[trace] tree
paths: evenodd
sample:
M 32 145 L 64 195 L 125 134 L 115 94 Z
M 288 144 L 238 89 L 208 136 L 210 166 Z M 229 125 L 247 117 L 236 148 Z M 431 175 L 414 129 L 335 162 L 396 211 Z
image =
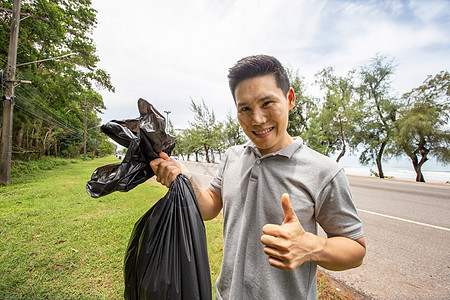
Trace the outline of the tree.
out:
M 288 68 L 287 71 L 291 87 L 293 88 L 296 99 L 295 105 L 293 109 L 289 111 L 288 133 L 292 136 L 301 136 L 304 131 L 308 129 L 309 119 L 314 116 L 316 112 L 315 107 L 316 107 L 314 99 L 306 95 L 305 92 L 306 88 L 304 86 L 304 78 L 299 76 L 298 71 L 294 71 Z
M 223 124 L 223 133 L 224 137 L 223 148 L 225 149 L 235 145 L 239 145 L 244 144 L 247 140 L 246 136 L 241 127 L 237 121 L 232 115 L 231 112 L 228 112 L 226 118 L 226 119 Z
M 398 154 L 402 149 L 411 160 L 416 174 L 416 181 L 425 183 L 425 179 L 421 171 L 423 164 L 427 161 L 429 156 L 434 156 L 439 161 L 445 163 L 450 162 L 450 131 L 448 127 L 448 123 L 450 111 L 450 74 L 446 71 L 442 71 L 433 77 L 429 76 L 422 85 L 403 95 L 409 104 L 400 111 L 401 118 L 395 122 L 397 129 L 395 136 L 395 140 L 398 147 Z
M 353 99 L 355 91 L 353 80 L 354 71 L 350 71 L 346 77 L 335 76 L 333 67 L 326 67 L 316 75 L 316 82 L 325 92 L 325 100 L 318 112 L 310 121 L 309 128 L 304 136 L 309 146 L 326 155 L 339 151 L 339 154 L 336 160 L 337 162 L 343 157 L 347 150 L 347 146 L 352 140 L 356 126 L 355 122 L 358 112 L 357 104 Z
M 188 131 L 189 141 L 194 147 L 194 149 L 199 149 L 195 152 L 197 161 L 198 159 L 198 153 L 201 147 L 204 151 L 206 162 L 214 161 L 213 151 L 218 149 L 222 141 L 222 136 L 221 123 L 217 122 L 213 111 L 208 108 L 203 100 L 201 104 L 196 104 L 191 98 L 191 111 L 194 112 L 194 122 L 189 122 L 191 129 Z M 212 161 L 210 158 L 210 150 L 212 157 L 211 155 Z
M 32 81 L 31 85 L 22 84 L 15 87 L 15 106 L 13 135 L 18 138 L 12 143 L 14 153 L 31 152 L 41 155 L 72 155 L 76 149 L 81 149 L 83 144 L 84 109 L 87 104 L 87 124 L 94 129 L 100 121 L 96 114 L 105 108 L 102 97 L 95 89 L 99 88 L 114 91 L 109 74 L 96 66 L 99 61 L 93 41 L 90 35 L 96 23 L 96 12 L 91 6 L 91 0 L 68 0 L 63 2 L 55 0 L 29 0 L 22 3 L 22 11 L 26 11 L 35 16 L 42 17 L 48 16 L 48 23 L 30 18 L 23 18 L 20 23 L 19 44 L 17 56 L 17 78 Z M 1 10 L 0 15 L 0 68 L 4 68 L 8 50 L 10 20 L 11 16 L 7 10 Z M 92 129 L 88 134 L 88 144 L 93 152 L 98 144 L 98 136 Z M 67 57 L 55 60 L 39 61 L 64 55 L 75 52 L 76 57 Z M 11 2 L 1 2 L 4 8 L 11 9 Z M 19 64 L 34 62 L 26 65 Z
M 187 156 L 187 160 L 189 160 L 188 143 L 188 141 L 186 137 L 187 132 L 188 131 L 184 129 L 180 129 L 180 130 L 167 131 L 170 132 L 168 133 L 175 136 L 177 140 L 175 147 L 172 152 L 173 157 L 174 156 L 180 156 L 184 161 L 184 156 L 186 155 Z
M 362 82 L 359 88 L 360 98 L 359 100 L 363 108 L 362 114 L 355 137 L 355 143 L 363 146 L 363 150 L 359 158 L 362 164 L 376 163 L 378 170 L 379 177 L 384 178 L 382 163 L 383 155 L 388 147 L 392 144 L 392 139 L 394 127 L 393 126 L 399 108 L 399 104 L 395 98 L 391 96 L 390 78 L 394 71 L 393 60 L 386 61 L 386 57 L 380 56 L 376 56 L 369 65 L 362 67 L 360 73 Z

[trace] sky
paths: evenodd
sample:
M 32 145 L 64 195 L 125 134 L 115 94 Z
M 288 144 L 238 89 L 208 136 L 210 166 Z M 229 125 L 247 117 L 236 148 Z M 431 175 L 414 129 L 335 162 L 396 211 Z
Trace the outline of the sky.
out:
M 137 100 L 143 98 L 152 103 L 159 112 L 170 111 L 169 118 L 175 128 L 187 128 L 194 115 L 190 109 L 191 99 L 197 103 L 203 102 L 214 111 L 217 120 L 224 121 L 228 112 L 235 116 L 235 107 L 227 82 L 228 69 L 238 60 L 248 55 L 265 54 L 274 56 L 285 66 L 297 71 L 305 79 L 307 95 L 317 93 L 317 87 L 313 86 L 315 74 L 327 66 L 332 66 L 338 75 L 344 75 L 352 69 L 358 70 L 378 54 L 392 59 L 396 68 L 392 81 L 393 93 L 400 95 L 422 84 L 428 75 L 434 75 L 443 70 L 449 70 L 450 60 L 450 1 L 441 0 L 403 1 L 361 1 L 251 0 L 135 0 L 131 1 L 115 0 L 92 0 L 92 7 L 97 10 L 97 25 L 92 34 L 100 61 L 98 66 L 110 74 L 115 93 L 99 90 L 107 108 L 101 116 L 103 124 L 113 119 L 120 120 L 138 117 Z

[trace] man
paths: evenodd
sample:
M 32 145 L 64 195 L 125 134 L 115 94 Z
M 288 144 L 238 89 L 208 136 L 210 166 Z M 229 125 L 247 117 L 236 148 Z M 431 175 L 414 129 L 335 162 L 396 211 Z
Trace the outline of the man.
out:
M 331 270 L 343 270 L 360 266 L 365 255 L 365 245 L 361 224 L 351 198 L 348 182 L 343 170 L 335 162 L 305 146 L 300 137 L 294 138 L 287 133 L 288 113 L 295 105 L 295 95 L 285 70 L 277 59 L 269 56 L 260 55 L 242 58 L 229 72 L 229 84 L 236 105 L 239 124 L 251 141 L 244 145 L 230 147 L 222 159 L 216 176 L 205 191 L 198 189 L 193 182 L 203 220 L 213 219 L 223 208 L 224 222 L 223 228 L 224 242 L 222 269 L 215 285 L 217 299 L 317 299 L 316 276 L 316 264 Z M 162 153 L 161 158 L 150 162 L 158 181 L 167 186 L 181 173 L 188 174 L 188 170 L 179 162 Z M 317 236 L 317 222 L 327 234 L 328 238 Z

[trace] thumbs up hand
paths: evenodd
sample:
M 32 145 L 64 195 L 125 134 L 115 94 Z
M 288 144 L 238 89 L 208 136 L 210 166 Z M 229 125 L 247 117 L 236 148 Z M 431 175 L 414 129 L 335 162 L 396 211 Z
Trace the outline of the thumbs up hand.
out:
M 315 253 L 324 247 L 325 240 L 315 235 L 305 231 L 295 213 L 290 203 L 288 194 L 282 194 L 282 205 L 285 217 L 282 225 L 266 224 L 263 228 L 263 234 L 260 241 L 265 245 L 264 251 L 269 257 L 269 264 L 283 270 L 293 270 L 307 261 L 315 261 Z

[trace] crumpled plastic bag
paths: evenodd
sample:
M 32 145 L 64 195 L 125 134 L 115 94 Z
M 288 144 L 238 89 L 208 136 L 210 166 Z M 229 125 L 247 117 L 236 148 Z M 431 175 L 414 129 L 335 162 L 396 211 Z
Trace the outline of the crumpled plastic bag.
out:
M 129 241 L 124 261 L 125 292 L 124 297 L 129 300 L 142 299 L 150 300 L 169 299 L 212 299 L 211 282 L 207 248 L 205 228 L 191 183 L 185 175 L 181 174 L 173 181 L 167 194 L 136 222 Z
M 121 163 L 110 164 L 97 168 L 93 173 L 86 186 L 87 193 L 92 197 L 97 198 L 111 193 L 117 191 L 122 191 L 126 192 L 130 190 L 154 176 L 154 172 L 149 165 L 150 161 L 159 157 L 158 153 L 165 152 L 170 156 L 173 149 L 176 143 L 176 138 L 165 133 L 166 125 L 165 118 L 149 103 L 141 97 L 138 101 L 139 118 L 119 121 L 113 120 L 101 126 L 101 130 L 107 135 L 119 144 L 127 148 L 127 152 Z

